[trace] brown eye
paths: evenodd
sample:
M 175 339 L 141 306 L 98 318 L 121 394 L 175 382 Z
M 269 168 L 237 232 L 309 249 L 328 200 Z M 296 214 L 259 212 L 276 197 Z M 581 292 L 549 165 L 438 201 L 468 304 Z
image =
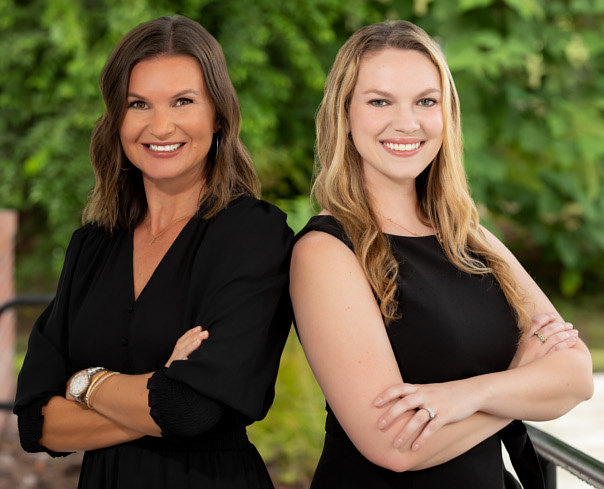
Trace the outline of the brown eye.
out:
M 176 105 L 177 106 L 182 106 L 187 105 L 192 103 L 192 100 L 190 99 L 185 98 L 181 98 L 177 100 Z
M 143 109 L 147 107 L 146 103 L 142 101 L 138 100 L 134 101 L 129 104 L 129 107 L 137 109 Z

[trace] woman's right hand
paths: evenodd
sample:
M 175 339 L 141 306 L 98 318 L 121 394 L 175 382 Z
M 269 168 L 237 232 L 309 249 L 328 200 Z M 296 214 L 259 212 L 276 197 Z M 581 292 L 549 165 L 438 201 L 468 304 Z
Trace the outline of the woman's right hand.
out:
M 573 325 L 562 320 L 559 315 L 542 313 L 532 318 L 531 326 L 524 334 L 519 343 L 516 353 L 508 369 L 516 368 L 532 362 L 552 352 L 563 349 L 572 347 L 577 343 L 578 331 L 573 329 Z
M 189 355 L 194 351 L 199 348 L 203 340 L 207 339 L 210 336 L 208 331 L 203 330 L 201 326 L 196 326 L 188 331 L 179 338 L 170 357 L 165 366 L 169 367 L 174 360 L 187 360 Z

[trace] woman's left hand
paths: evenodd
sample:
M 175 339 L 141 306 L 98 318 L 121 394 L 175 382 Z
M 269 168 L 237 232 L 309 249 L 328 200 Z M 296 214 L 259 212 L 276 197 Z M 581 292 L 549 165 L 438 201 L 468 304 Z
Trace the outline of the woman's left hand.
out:
M 184 333 L 178 340 L 170 357 L 165 366 L 169 367 L 174 360 L 187 360 L 189 355 L 199 347 L 203 341 L 209 337 L 209 331 L 203 330 L 201 326 L 197 326 Z
M 466 419 L 479 410 L 478 397 L 477 393 L 472 391 L 471 384 L 464 380 L 433 384 L 417 384 L 401 383 L 391 387 L 382 392 L 374 402 L 377 407 L 382 407 L 389 403 L 393 403 L 386 412 L 378 419 L 378 427 L 383 430 L 387 429 L 392 423 L 404 413 L 410 411 L 416 411 L 404 427 L 396 436 L 394 440 L 394 447 L 400 447 L 410 441 L 411 450 L 417 450 L 425 443 L 428 438 L 445 425 Z

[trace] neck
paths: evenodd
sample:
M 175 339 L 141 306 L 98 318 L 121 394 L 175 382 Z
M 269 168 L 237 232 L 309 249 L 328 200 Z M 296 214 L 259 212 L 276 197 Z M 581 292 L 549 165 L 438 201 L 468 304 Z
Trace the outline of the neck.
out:
M 197 211 L 199 207 L 199 203 L 203 194 L 203 183 L 201 181 L 196 185 L 191 185 L 186 189 L 178 192 L 174 192 L 159 186 L 145 183 L 145 189 L 148 208 L 145 222 L 151 234 L 155 235 L 177 220 L 183 220 L 194 215 Z
M 372 191 L 368 188 L 372 207 L 382 231 L 386 233 L 396 235 L 423 236 L 433 234 L 435 231 L 426 221 L 419 208 L 419 204 L 414 182 L 410 185 L 385 186 L 376 191 Z

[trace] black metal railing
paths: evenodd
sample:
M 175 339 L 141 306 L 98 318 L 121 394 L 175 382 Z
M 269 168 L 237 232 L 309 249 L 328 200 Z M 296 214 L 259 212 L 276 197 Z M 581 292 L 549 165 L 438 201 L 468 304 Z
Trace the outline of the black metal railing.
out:
M 46 306 L 51 302 L 54 297 L 53 295 L 41 294 L 43 295 L 19 296 L 14 298 L 4 303 L 0 304 L 0 318 L 4 312 L 9 309 L 22 306 Z M 0 400 L 0 410 L 7 410 L 12 411 L 13 407 L 13 401 Z
M 546 482 L 546 489 L 557 489 L 556 467 L 560 467 L 569 472 L 581 480 L 597 489 L 604 489 L 604 463 L 595 459 L 558 439 L 530 425 L 526 425 L 530 436 L 540 459 Z M 0 305 L 0 317 L 6 309 L 21 306 L 45 306 L 53 299 L 52 295 L 31 296 L 17 297 L 5 303 Z M 0 409 L 11 410 L 13 406 L 12 402 L 0 402 Z
M 595 459 L 588 455 L 565 443 L 559 439 L 527 424 L 527 430 L 540 459 L 546 480 L 546 489 L 556 489 L 556 466 L 560 467 L 569 472 L 586 483 L 598 489 L 604 489 L 604 463 Z

